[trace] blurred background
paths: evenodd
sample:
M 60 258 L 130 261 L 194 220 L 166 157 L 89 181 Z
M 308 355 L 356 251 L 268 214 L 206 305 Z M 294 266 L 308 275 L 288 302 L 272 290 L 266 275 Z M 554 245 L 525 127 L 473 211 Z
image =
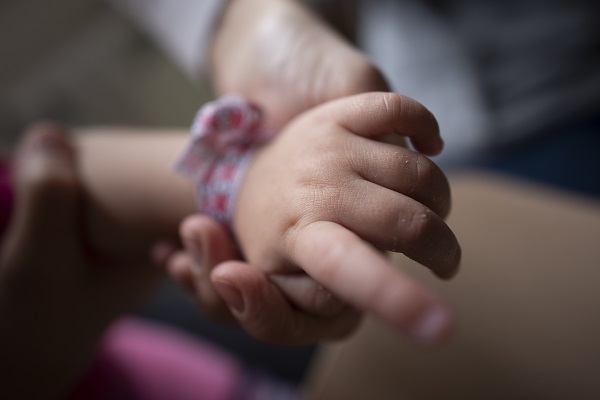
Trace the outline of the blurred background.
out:
M 187 127 L 199 105 L 212 97 L 209 88 L 193 82 L 144 35 L 129 19 L 112 8 L 108 1 L 88 0 L 1 0 L 0 5 L 0 147 L 10 149 L 26 126 L 33 121 L 44 119 L 56 120 L 71 126 L 112 125 Z M 598 120 L 596 112 L 593 119 L 574 124 L 552 126 L 543 141 L 524 141 L 516 146 L 496 149 L 477 164 L 470 165 L 550 184 L 591 196 L 600 198 L 600 171 L 596 166 L 598 142 L 600 137 L 597 133 Z M 293 348 L 260 344 L 235 328 L 217 326 L 205 320 L 175 284 L 168 282 L 137 313 L 147 318 L 164 321 L 206 338 L 237 353 L 252 367 L 294 382 L 299 381 L 313 353 L 314 348 Z M 347 36 L 352 37 L 350 26 L 354 16 L 332 6 L 329 16 L 337 20 L 337 25 Z M 456 98 L 453 91 L 449 91 L 452 104 Z M 431 63 L 447 70 L 448 65 Z M 437 86 L 433 97 L 440 97 Z M 590 71 L 594 72 L 593 66 L 586 64 Z M 462 115 L 453 114 L 456 120 Z M 349 0 L 344 4 L 356 3 Z
M 93 0 L 1 0 L 0 6 L 0 146 L 8 150 L 14 145 L 23 129 L 33 121 L 44 119 L 56 120 L 71 126 L 114 125 L 186 127 L 200 105 L 211 97 L 208 88 L 193 83 L 126 17 L 111 7 L 109 2 Z M 153 320 L 163 321 L 205 338 L 240 355 L 250 368 L 269 373 L 291 382 L 299 382 L 314 349 L 264 345 L 257 342 L 236 328 L 217 325 L 203 318 L 176 284 L 167 281 L 137 314 Z
M 111 8 L 108 2 L 93 0 L 55 0 L 50 2 L 31 0 L 3 0 L 0 4 L 0 126 L 2 145 L 12 144 L 25 125 L 38 118 L 55 119 L 71 125 L 110 124 L 165 126 L 187 126 L 198 106 L 210 96 L 205 88 L 194 85 L 128 19 Z

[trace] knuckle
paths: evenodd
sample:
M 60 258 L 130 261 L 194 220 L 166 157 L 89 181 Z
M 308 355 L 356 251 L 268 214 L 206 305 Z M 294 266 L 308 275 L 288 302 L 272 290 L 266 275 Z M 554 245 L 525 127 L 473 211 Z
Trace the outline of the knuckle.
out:
M 436 171 L 436 168 L 432 161 L 426 157 L 418 153 L 415 153 L 416 184 L 425 186 L 429 186 L 433 183 Z
M 393 120 L 395 120 L 402 115 L 403 108 L 405 105 L 402 96 L 398 94 L 394 93 L 388 93 L 382 93 L 381 100 L 382 106 L 386 113 L 387 114 L 392 116 Z
M 406 240 L 408 246 L 417 246 L 422 247 L 422 245 L 431 239 L 432 233 L 436 222 L 434 213 L 429 209 L 423 206 L 413 211 L 406 220 Z

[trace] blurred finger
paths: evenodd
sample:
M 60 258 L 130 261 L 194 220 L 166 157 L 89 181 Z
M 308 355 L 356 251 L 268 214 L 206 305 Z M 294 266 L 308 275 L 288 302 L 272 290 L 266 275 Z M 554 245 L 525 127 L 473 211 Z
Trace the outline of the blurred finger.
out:
M 221 265 L 213 271 L 211 278 L 216 289 L 225 300 L 233 314 L 244 329 L 259 340 L 274 343 L 297 344 L 311 344 L 323 339 L 336 339 L 346 336 L 354 330 L 360 321 L 360 314 L 349 308 L 339 313 L 334 317 L 320 317 L 307 313 L 292 306 L 278 288 L 269 279 L 265 273 L 247 264 L 239 262 L 229 262 Z
M 172 253 L 168 260 L 166 267 L 167 272 L 171 278 L 175 280 L 192 298 L 196 298 L 196 281 L 192 265 L 193 261 L 187 253 L 183 251 Z
M 152 246 L 150 254 L 150 258 L 151 262 L 157 266 L 161 267 L 166 268 L 169 259 L 177 252 L 181 250 L 181 246 L 174 243 L 170 241 L 162 241 L 156 243 Z
M 202 214 L 195 214 L 188 217 L 181 223 L 180 230 L 180 235 L 182 240 L 194 258 L 196 267 L 210 269 L 219 263 L 228 260 L 234 259 L 238 257 L 237 249 L 230 236 L 222 224 L 210 217 Z
M 200 309 L 212 318 L 220 320 L 229 320 L 231 316 L 227 308 L 211 282 L 210 275 L 213 268 L 221 262 L 235 258 L 238 254 L 228 233 L 222 225 L 210 217 L 200 214 L 194 214 L 183 221 L 180 227 L 180 234 L 187 256 L 185 260 L 185 274 L 180 275 L 186 279 L 185 284 L 189 284 L 189 280 L 193 280 L 193 293 Z
M 72 250 L 74 242 L 79 240 L 79 210 L 78 205 L 81 187 L 76 171 L 75 153 L 64 128 L 50 123 L 42 123 L 29 128 L 25 139 L 17 151 L 14 178 L 17 204 L 11 227 L 10 240 L 17 242 L 39 243 L 38 249 L 47 249 L 59 254 L 63 250 Z
M 335 294 L 364 311 L 373 313 L 387 323 L 418 341 L 427 343 L 438 341 L 446 335 L 451 327 L 452 317 L 447 307 L 428 290 L 402 272 L 370 246 L 349 230 L 334 223 L 321 221 L 309 225 L 296 235 L 293 240 L 293 261 L 305 269 L 307 273 Z

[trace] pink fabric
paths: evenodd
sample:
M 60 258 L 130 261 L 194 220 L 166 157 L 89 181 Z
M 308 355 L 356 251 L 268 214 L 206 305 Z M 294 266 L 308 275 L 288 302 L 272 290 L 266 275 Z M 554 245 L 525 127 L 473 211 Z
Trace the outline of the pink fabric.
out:
M 242 372 L 241 366 L 235 359 L 211 345 L 185 334 L 163 326 L 133 318 L 124 318 L 113 324 L 105 334 L 99 347 L 96 359 L 85 377 L 72 395 L 70 399 L 103 400 L 166 400 L 222 400 L 231 399 Z
M 258 107 L 239 95 L 227 95 L 215 101 L 205 104 L 198 112 L 192 125 L 190 141 L 176 162 L 175 168 L 178 172 L 192 180 L 197 186 L 199 210 L 215 218 L 230 227 L 235 206 L 237 190 L 245 173 L 248 163 L 252 157 L 256 146 L 273 137 L 274 133 L 265 129 L 262 122 L 262 112 Z

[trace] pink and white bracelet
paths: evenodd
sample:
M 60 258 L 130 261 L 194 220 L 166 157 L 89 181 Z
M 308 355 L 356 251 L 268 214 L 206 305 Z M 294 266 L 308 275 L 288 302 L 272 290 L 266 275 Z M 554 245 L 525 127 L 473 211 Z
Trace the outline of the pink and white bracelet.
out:
M 249 162 L 254 154 L 256 147 L 272 137 L 273 133 L 267 131 L 262 124 L 262 110 L 239 95 L 227 95 L 215 101 L 205 104 L 198 112 L 192 124 L 190 141 L 176 162 L 175 167 L 176 171 L 190 179 L 196 184 L 199 210 L 215 218 L 231 228 L 238 190 L 246 171 Z

